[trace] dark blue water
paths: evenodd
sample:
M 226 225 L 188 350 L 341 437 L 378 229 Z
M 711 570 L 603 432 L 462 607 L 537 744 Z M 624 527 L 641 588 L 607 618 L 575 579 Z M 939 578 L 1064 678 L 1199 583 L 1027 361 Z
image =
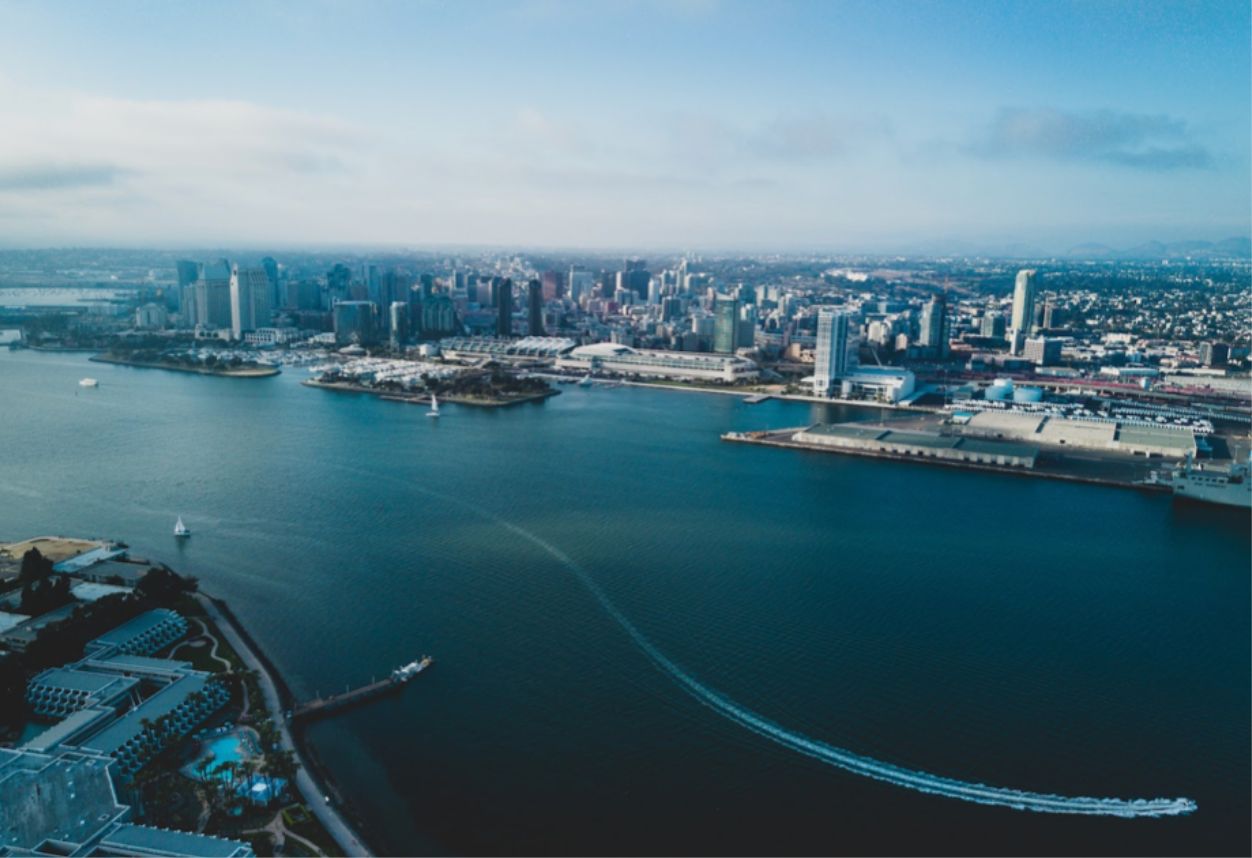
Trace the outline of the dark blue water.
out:
M 228 599 L 300 694 L 336 689 L 429 651 L 439 662 L 401 695 L 316 726 L 311 737 L 383 849 L 401 852 L 508 853 L 1245 853 L 1249 852 L 1249 528 L 1246 514 L 1184 507 L 1136 492 L 720 443 L 721 431 L 801 424 L 823 415 L 804 405 L 648 390 L 571 388 L 542 404 L 494 411 L 448 406 L 441 421 L 427 420 L 424 408 L 301 388 L 297 369 L 275 379 L 239 381 L 90 364 L 82 357 L 0 353 L 0 539 L 55 532 L 112 536 L 200 578 L 205 588 Z M 843 748 L 947 776 L 1036 791 L 1126 798 L 1191 797 L 1200 807 L 1191 817 L 1135 820 L 1046 816 L 922 795 L 848 774 L 774 744 L 701 705 L 649 661 L 559 559 L 526 535 L 542 540 L 588 572 L 654 645 L 700 680 L 780 725 Z M 179 513 L 196 532 L 181 548 L 170 534 Z M 85 374 L 101 379 L 96 391 L 76 387 Z

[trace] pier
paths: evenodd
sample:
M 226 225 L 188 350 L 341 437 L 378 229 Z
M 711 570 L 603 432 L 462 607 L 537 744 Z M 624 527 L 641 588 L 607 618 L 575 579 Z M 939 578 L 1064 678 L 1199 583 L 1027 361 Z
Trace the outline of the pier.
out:
M 414 677 L 434 661 L 428 657 L 419 662 L 421 666 L 400 678 L 394 673 L 381 680 L 374 681 L 355 688 L 347 688 L 343 692 L 313 699 L 296 705 L 291 713 L 291 721 L 299 719 L 309 720 L 326 716 L 363 703 L 383 695 L 398 692 Z

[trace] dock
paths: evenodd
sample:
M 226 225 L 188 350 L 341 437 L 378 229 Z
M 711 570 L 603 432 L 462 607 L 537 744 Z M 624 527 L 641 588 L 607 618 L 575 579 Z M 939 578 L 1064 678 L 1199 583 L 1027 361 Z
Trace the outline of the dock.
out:
M 773 394 L 756 394 L 745 397 L 742 401 L 746 404 L 758 404 L 773 398 Z
M 426 667 L 433 663 L 433 658 L 423 662 L 421 667 L 399 679 L 394 673 L 381 680 L 374 681 L 354 688 L 347 688 L 343 692 L 313 699 L 296 705 L 291 711 L 291 720 L 309 720 L 327 716 L 364 703 L 381 696 L 398 692 Z

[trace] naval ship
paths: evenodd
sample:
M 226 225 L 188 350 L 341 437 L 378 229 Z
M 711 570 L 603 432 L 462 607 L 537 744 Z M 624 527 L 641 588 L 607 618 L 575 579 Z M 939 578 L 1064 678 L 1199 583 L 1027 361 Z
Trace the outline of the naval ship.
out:
M 1252 456 L 1248 461 L 1222 466 L 1194 464 L 1189 457 L 1186 461 L 1170 470 L 1154 472 L 1151 482 L 1171 487 L 1176 499 L 1190 500 L 1220 505 L 1252 509 Z

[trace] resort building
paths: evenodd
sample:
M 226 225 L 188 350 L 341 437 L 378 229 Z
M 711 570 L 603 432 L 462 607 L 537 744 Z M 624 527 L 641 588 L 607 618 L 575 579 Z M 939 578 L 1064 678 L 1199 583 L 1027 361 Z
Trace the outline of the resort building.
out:
M 88 707 L 95 706 L 113 707 L 127 696 L 138 683 L 138 679 L 106 673 L 98 673 L 72 668 L 51 668 L 35 676 L 27 685 L 26 699 L 34 713 L 40 716 L 61 718 Z
M 201 856 L 208 858 L 252 858 L 254 851 L 244 842 L 129 823 L 132 808 L 119 803 L 106 759 L 67 752 L 52 754 L 26 749 L 0 749 L 0 858 L 11 856 Z
M 117 761 L 116 773 L 123 778 L 129 778 L 171 741 L 191 733 L 193 728 L 228 701 L 229 691 L 205 672 L 188 671 L 103 729 L 77 741 L 76 747 L 79 751 L 112 758 Z
M 634 377 L 685 380 L 716 381 L 730 383 L 755 379 L 760 375 L 756 362 L 734 355 L 635 349 L 625 345 L 609 343 L 598 343 L 577 347 L 557 358 L 555 366 L 559 369 L 597 373 L 602 372 Z
M 177 640 L 186 634 L 188 625 L 186 620 L 176 612 L 168 609 L 154 609 L 138 616 L 87 644 L 86 652 L 96 657 L 106 652 L 120 654 L 146 654 L 154 652 Z

